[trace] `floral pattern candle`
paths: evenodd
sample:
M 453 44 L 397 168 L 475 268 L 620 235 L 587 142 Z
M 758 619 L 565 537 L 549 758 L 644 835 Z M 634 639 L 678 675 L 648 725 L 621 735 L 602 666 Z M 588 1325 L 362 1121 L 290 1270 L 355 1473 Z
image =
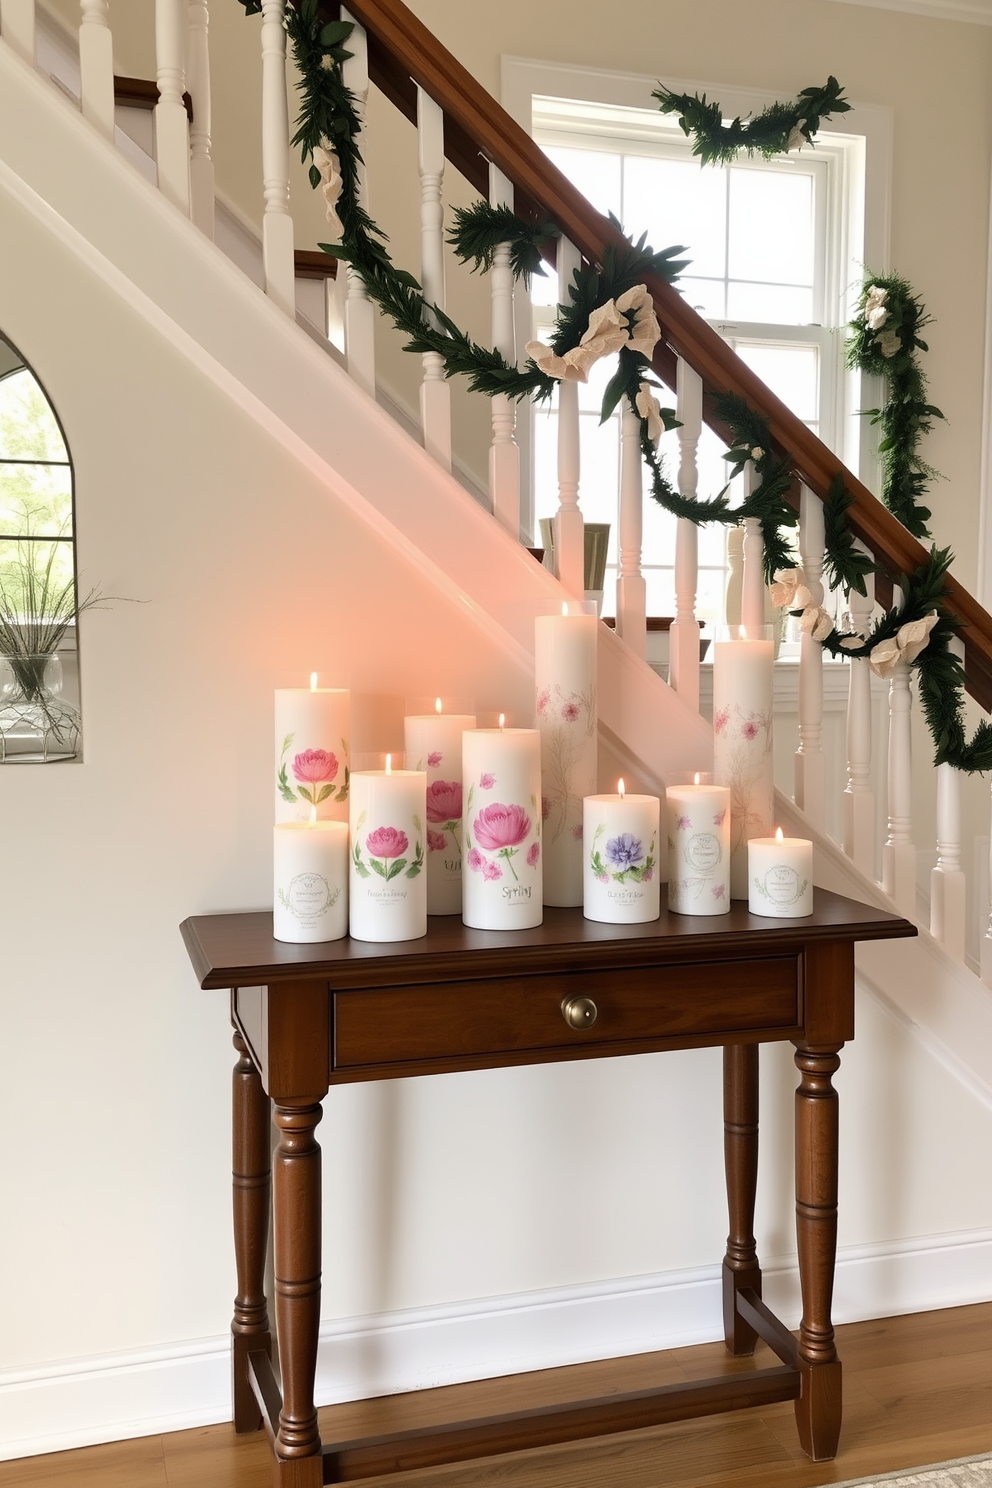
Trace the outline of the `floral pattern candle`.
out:
M 620 779 L 617 793 L 586 796 L 583 803 L 584 853 L 583 914 L 587 919 L 609 923 L 640 923 L 653 921 L 660 916 L 660 887 L 657 869 L 660 804 L 657 796 L 626 794 Z
M 317 820 L 314 808 L 311 821 L 281 823 L 274 826 L 274 870 L 273 935 L 276 940 L 297 943 L 317 943 L 341 938 L 348 933 L 348 826 L 342 822 Z
M 386 770 L 354 771 L 351 778 L 350 820 L 351 838 L 350 865 L 350 933 L 355 939 L 378 942 L 404 941 L 421 937 L 427 932 L 427 908 L 424 827 L 426 811 L 426 775 L 422 771 L 392 770 L 390 755 L 386 755 Z
M 748 844 L 749 882 L 749 910 L 751 914 L 775 918 L 796 918 L 810 916 L 813 911 L 812 866 L 813 848 L 811 840 L 785 837 L 779 827 L 774 837 L 752 838 Z
M 317 673 L 312 673 L 310 688 L 276 689 L 275 698 L 275 821 L 308 821 L 314 808 L 318 819 L 348 820 L 350 711 L 350 691 L 317 687 Z
M 462 906 L 462 733 L 476 727 L 476 715 L 443 713 L 439 697 L 433 714 L 409 715 L 404 719 L 406 756 L 412 767 L 426 772 L 427 906 L 429 914 L 460 914 Z
M 537 730 L 501 728 L 497 730 L 475 730 L 463 733 L 464 830 L 463 923 L 479 929 L 527 929 L 541 924 L 543 917 L 540 788 L 541 784 L 540 739 Z
M 774 793 L 772 744 L 773 693 L 773 630 L 771 626 L 728 626 L 718 632 L 714 648 L 713 681 L 714 778 L 731 789 L 731 891 L 734 898 L 748 898 L 747 843 L 751 838 L 769 836 L 773 827 Z
M 565 604 L 560 615 L 540 616 L 535 621 L 536 720 L 541 739 L 544 876 L 544 902 L 558 907 L 583 904 L 583 798 L 596 790 L 597 760 L 596 664 L 599 623 L 590 605 L 573 614 Z
M 669 864 L 668 907 L 672 911 L 694 915 L 712 915 L 726 913 L 730 908 L 730 887 L 731 795 L 729 787 L 712 784 L 707 777 L 696 774 L 692 783 L 671 785 L 666 788 L 667 829 Z

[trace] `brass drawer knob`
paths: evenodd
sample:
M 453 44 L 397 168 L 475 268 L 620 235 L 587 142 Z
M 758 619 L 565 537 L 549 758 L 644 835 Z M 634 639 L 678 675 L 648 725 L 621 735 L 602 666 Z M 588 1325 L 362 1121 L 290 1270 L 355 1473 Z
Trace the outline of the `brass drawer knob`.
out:
M 586 996 L 574 996 L 563 999 L 561 1005 L 562 1014 L 567 1024 L 572 1028 L 578 1030 L 588 1029 L 595 1023 L 598 1015 L 598 1010 L 594 1001 Z

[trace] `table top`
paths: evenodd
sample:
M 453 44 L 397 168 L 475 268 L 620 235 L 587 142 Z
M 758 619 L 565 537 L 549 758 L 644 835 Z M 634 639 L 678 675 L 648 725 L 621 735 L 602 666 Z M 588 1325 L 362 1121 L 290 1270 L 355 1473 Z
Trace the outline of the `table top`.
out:
M 458 916 L 431 916 L 427 936 L 412 941 L 384 943 L 344 939 L 314 944 L 293 944 L 273 940 L 271 911 L 189 917 L 180 930 L 201 988 L 224 989 L 318 978 L 339 989 L 443 979 L 669 963 L 678 961 L 798 953 L 807 945 L 821 941 L 862 941 L 915 936 L 918 929 L 906 919 L 819 888 L 814 890 L 814 914 L 798 919 L 773 919 L 750 915 L 745 901 L 733 901 L 729 912 L 718 916 L 690 916 L 662 910 L 659 920 L 644 924 L 618 925 L 585 920 L 580 908 L 545 908 L 542 926 L 520 931 L 484 931 L 466 927 Z

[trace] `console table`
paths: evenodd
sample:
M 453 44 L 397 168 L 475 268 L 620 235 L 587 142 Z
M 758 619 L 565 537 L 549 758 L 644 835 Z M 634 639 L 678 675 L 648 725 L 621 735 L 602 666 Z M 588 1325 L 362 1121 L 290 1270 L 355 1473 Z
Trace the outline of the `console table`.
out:
M 667 914 L 648 925 L 613 926 L 586 921 L 577 909 L 548 909 L 542 927 L 517 933 L 466 929 L 457 918 L 432 918 L 426 938 L 396 945 L 343 940 L 308 947 L 275 942 L 268 912 L 187 918 L 181 930 L 201 987 L 230 990 L 237 1057 L 234 1074 L 234 1224 L 238 1285 L 232 1329 L 234 1419 L 239 1433 L 266 1427 L 273 1447 L 276 1488 L 306 1488 L 611 1433 L 793 1398 L 801 1445 L 815 1461 L 835 1456 L 841 1420 L 841 1373 L 830 1315 L 836 1241 L 838 1108 L 832 1082 L 842 1045 L 854 1034 L 854 945 L 859 941 L 916 935 L 909 921 L 817 889 L 813 916 L 789 921 L 753 918 L 742 901 L 715 918 Z M 724 1047 L 724 1115 L 729 1234 L 723 1268 L 725 1337 L 732 1354 L 747 1355 L 761 1337 L 783 1362 L 776 1367 L 423 1429 L 321 1444 L 313 1396 L 318 1338 L 321 1260 L 320 1149 L 313 1137 L 328 1087 L 338 1083 L 715 1045 Z M 803 1314 L 798 1339 L 764 1305 L 753 1230 L 758 1144 L 758 1044 L 786 1040 L 794 1043 L 799 1077 L 795 1107 L 796 1213 Z M 274 1271 L 282 1391 L 274 1375 L 264 1282 L 270 1187 L 270 1102 L 280 1137 L 274 1157 Z

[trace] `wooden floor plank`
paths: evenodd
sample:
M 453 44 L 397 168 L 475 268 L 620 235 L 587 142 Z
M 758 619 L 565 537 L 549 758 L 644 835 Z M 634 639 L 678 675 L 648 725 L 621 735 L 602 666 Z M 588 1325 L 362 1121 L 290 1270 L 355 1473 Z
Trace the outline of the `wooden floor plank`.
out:
M 866 1475 L 900 1470 L 992 1450 L 992 1304 L 849 1325 L 838 1330 L 838 1346 L 845 1365 L 845 1403 L 840 1455 L 834 1463 L 812 1464 L 799 1451 L 791 1403 L 669 1425 L 632 1434 L 367 1481 L 368 1488 L 627 1488 L 815 1488 Z M 770 1351 L 760 1344 L 752 1361 L 731 1359 L 719 1343 L 451 1387 L 433 1392 L 363 1401 L 320 1410 L 323 1437 L 397 1429 L 600 1394 L 631 1390 L 775 1363 Z M 271 1488 L 270 1456 L 264 1433 L 239 1438 L 227 1424 L 0 1464 L 0 1488 L 124 1488 Z

